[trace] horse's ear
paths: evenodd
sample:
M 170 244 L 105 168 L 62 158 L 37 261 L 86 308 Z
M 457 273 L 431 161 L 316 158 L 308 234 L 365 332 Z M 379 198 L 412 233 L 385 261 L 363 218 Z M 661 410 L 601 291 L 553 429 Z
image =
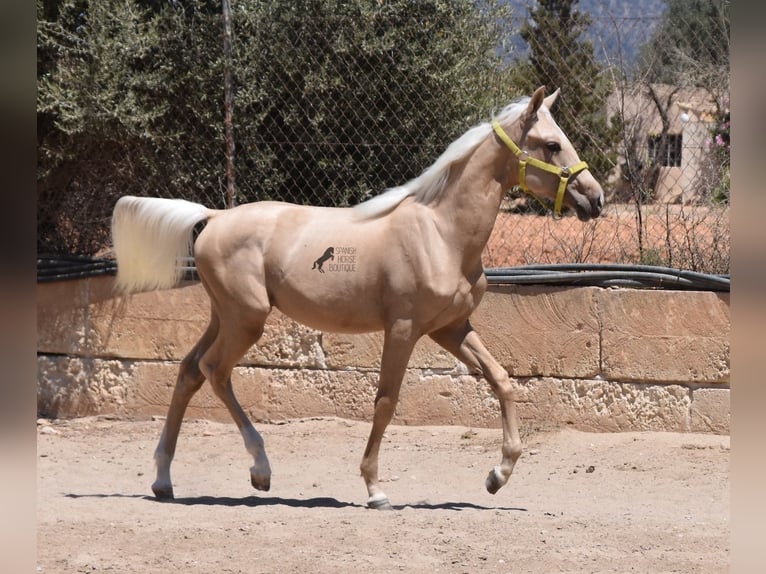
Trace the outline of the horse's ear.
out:
M 542 104 L 544 100 L 545 92 L 545 86 L 541 86 L 536 89 L 531 98 L 529 102 L 527 110 L 525 112 L 525 116 L 529 118 L 533 117 Z
M 546 106 L 550 110 L 558 97 L 560 92 L 560 88 L 557 88 L 553 93 L 545 98 L 544 98 L 543 102 Z

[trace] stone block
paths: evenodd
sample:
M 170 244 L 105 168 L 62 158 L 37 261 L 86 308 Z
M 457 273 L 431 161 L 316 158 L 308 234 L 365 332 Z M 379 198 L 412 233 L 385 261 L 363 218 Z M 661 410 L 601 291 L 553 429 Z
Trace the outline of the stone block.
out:
M 265 371 L 263 376 L 269 380 L 265 385 L 267 389 L 266 413 L 270 420 L 279 420 L 312 416 L 333 416 L 361 420 L 371 420 L 377 387 L 377 374 L 373 372 L 356 371 L 300 370 L 280 369 Z
M 596 307 L 597 288 L 549 288 L 537 286 L 491 286 L 470 321 L 494 357 L 515 377 L 550 376 L 585 378 L 596 376 L 600 369 L 599 326 Z
M 541 378 L 534 378 L 518 380 L 517 385 L 520 389 L 517 401 L 517 409 L 523 437 L 526 432 L 539 431 L 547 431 L 554 430 L 569 423 L 561 418 L 564 417 L 563 401 L 561 396 L 562 386 L 561 379 Z
M 379 370 L 381 360 L 383 344 L 383 332 L 374 332 L 363 334 L 352 334 L 324 333 L 322 337 L 322 345 L 326 359 L 326 367 L 332 369 L 341 369 L 354 368 Z M 408 364 L 410 368 L 431 369 L 455 369 L 459 361 L 451 354 L 432 341 L 429 337 L 424 336 L 417 343 Z
M 600 316 L 603 327 L 602 343 L 603 375 L 605 379 L 649 383 L 659 382 L 676 383 L 728 383 L 730 373 L 730 322 L 728 294 L 719 294 L 711 292 L 620 290 L 602 290 L 599 297 Z
M 182 360 L 204 333 L 210 319 L 210 302 L 201 283 L 187 283 L 173 289 L 134 294 L 123 298 L 114 298 L 111 294 L 111 280 L 107 280 L 99 287 L 99 293 L 91 293 L 91 304 L 86 307 L 88 348 L 80 347 L 79 352 L 128 358 L 160 360 Z M 320 344 L 321 334 L 295 322 L 276 310 L 268 318 L 263 336 L 241 359 L 241 365 L 270 365 L 282 367 L 324 367 L 324 355 Z
M 379 369 L 383 343 L 382 333 L 347 334 L 335 333 L 324 333 L 322 337 L 322 347 L 325 355 L 326 365 L 328 369 L 347 369 L 351 368 L 366 369 Z
M 685 432 L 689 432 L 689 414 L 691 399 L 689 389 L 678 385 L 650 385 L 583 380 L 579 381 L 567 380 L 562 383 L 563 420 L 582 430 L 614 432 L 647 430 Z
M 88 348 L 81 349 L 80 354 L 124 358 L 158 360 L 181 360 L 197 342 L 207 325 L 209 318 L 209 304 L 201 284 L 195 283 L 173 289 L 134 294 L 126 297 L 111 297 L 111 280 L 93 284 L 93 292 L 87 306 Z
M 729 434 L 731 427 L 731 405 L 729 389 L 716 389 L 706 388 L 704 389 L 694 389 L 692 393 L 691 416 L 691 432 Z
M 326 368 L 325 351 L 322 346 L 322 333 L 297 323 L 274 308 L 267 320 L 263 335 L 256 345 L 252 346 L 239 364 L 257 366 L 274 366 L 294 368 Z
M 615 432 L 653 430 L 689 432 L 689 414 L 691 399 L 689 390 L 679 385 L 647 385 L 618 383 L 596 380 L 562 380 L 542 378 L 524 381 L 525 395 L 519 406 L 520 417 L 526 426 L 541 430 L 548 430 L 566 425 L 583 431 L 600 432 Z
M 166 415 L 169 406 L 179 367 L 178 363 L 142 361 L 138 363 L 134 378 L 134 390 L 131 402 L 133 411 L 142 415 Z M 253 421 L 288 418 L 277 412 L 270 403 L 271 386 L 274 375 L 287 376 L 288 371 L 239 366 L 234 368 L 232 375 L 232 385 L 235 395 L 243 409 Z M 206 381 L 189 403 L 185 417 L 191 419 L 207 419 L 222 422 L 233 422 L 232 417 L 221 400 L 216 396 L 210 384 Z M 301 404 L 311 401 L 310 393 L 304 391 L 296 392 L 292 399 Z
M 140 416 L 166 415 L 171 399 L 179 368 L 179 362 L 161 361 L 142 361 L 133 362 L 134 367 L 130 397 L 130 404 L 133 411 Z M 201 393 L 205 393 L 207 385 L 204 385 L 191 401 L 199 402 Z
M 37 353 L 62 354 L 80 354 L 83 348 L 87 348 L 87 331 L 86 327 L 87 307 L 87 281 L 65 281 L 61 282 L 38 283 L 36 290 L 37 320 Z
M 500 427 L 500 415 L 499 402 L 484 379 L 469 375 L 424 374 L 419 370 L 408 371 L 403 383 L 398 404 L 393 422 L 397 424 L 418 425 L 459 425 L 483 427 Z
M 128 365 L 121 361 L 62 356 L 42 356 L 38 356 L 37 398 L 37 410 L 39 415 L 64 418 L 88 416 L 103 414 L 126 414 L 129 410 L 129 396 L 135 369 L 133 365 Z

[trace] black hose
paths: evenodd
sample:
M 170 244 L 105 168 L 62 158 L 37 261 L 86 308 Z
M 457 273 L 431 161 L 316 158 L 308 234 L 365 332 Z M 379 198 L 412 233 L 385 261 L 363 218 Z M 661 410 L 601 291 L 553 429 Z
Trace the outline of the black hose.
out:
M 606 287 L 616 286 L 716 291 L 730 292 L 730 275 L 714 275 L 679 269 L 657 266 L 621 264 L 551 264 L 485 269 L 489 284 L 538 284 L 580 286 L 584 285 Z
M 41 283 L 82 279 L 90 277 L 110 275 L 117 275 L 117 262 L 112 259 L 72 255 L 57 256 L 53 255 L 38 256 L 37 263 L 37 281 Z M 182 280 L 193 281 L 199 280 L 195 267 L 186 265 L 183 270 Z
M 71 280 L 103 275 L 115 275 L 117 270 L 116 261 L 108 259 L 74 255 L 40 255 L 37 260 L 37 282 L 46 282 Z
M 657 266 L 622 264 L 566 264 L 531 265 L 485 269 L 485 273 L 490 284 L 501 285 L 526 285 L 590 286 L 696 290 L 730 292 L 730 275 L 714 275 L 679 269 Z M 37 260 L 37 282 L 49 282 L 81 279 L 95 276 L 116 275 L 117 269 L 116 261 L 112 259 L 73 255 L 40 255 Z M 200 280 L 190 261 L 184 272 L 184 280 Z

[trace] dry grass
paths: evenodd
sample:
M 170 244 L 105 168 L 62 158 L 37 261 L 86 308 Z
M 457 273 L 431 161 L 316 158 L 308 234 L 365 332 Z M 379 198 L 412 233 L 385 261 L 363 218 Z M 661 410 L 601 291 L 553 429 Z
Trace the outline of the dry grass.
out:
M 613 204 L 606 207 L 604 213 L 598 219 L 584 223 L 571 216 L 556 220 L 548 216 L 502 212 L 498 216 L 494 229 L 484 253 L 485 267 L 500 267 L 533 264 L 570 263 L 618 263 L 660 265 L 707 273 L 724 274 L 729 273 L 730 257 L 729 207 L 665 205 L 643 206 L 640 211 L 628 204 Z

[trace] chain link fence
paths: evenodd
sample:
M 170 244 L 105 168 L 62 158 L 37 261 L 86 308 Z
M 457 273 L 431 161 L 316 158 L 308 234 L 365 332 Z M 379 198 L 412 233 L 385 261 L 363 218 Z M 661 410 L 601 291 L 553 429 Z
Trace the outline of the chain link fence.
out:
M 38 253 L 108 254 L 110 214 L 116 198 L 126 194 L 183 198 L 219 208 L 266 199 L 320 205 L 350 206 L 419 175 L 457 136 L 540 84 L 563 90 L 553 113 L 605 189 L 608 203 L 602 218 L 584 224 L 573 217 L 554 218 L 516 190 L 509 190 L 485 253 L 485 267 L 501 267 L 534 263 L 641 263 L 723 274 L 729 272 L 728 52 L 698 57 L 673 35 L 678 29 L 661 1 L 643 8 L 641 16 L 625 15 L 623 2 L 609 12 L 583 13 L 584 21 L 542 9 L 559 3 L 537 2 L 537 11 L 512 2 L 433 1 L 305 2 L 238 0 L 47 2 L 38 1 Z M 685 42 L 710 46 L 705 29 L 691 22 Z M 722 24 L 728 42 L 728 15 Z

